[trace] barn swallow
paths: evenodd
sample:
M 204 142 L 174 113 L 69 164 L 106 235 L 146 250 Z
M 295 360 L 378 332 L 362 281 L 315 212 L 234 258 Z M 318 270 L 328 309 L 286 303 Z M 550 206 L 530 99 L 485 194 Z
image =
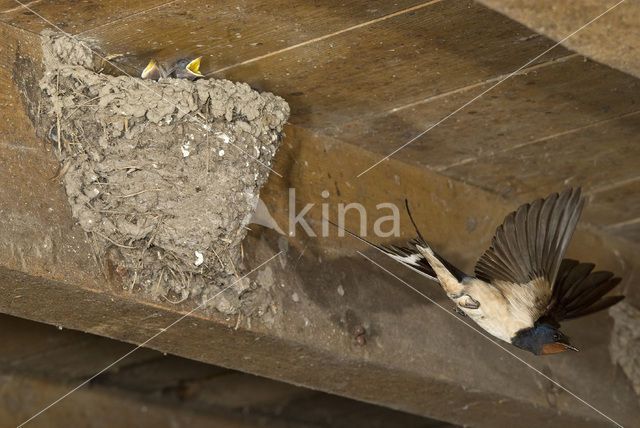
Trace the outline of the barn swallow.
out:
M 184 59 L 180 60 L 175 63 L 171 72 L 172 77 L 186 79 L 190 80 L 194 80 L 199 77 L 204 77 L 199 70 L 199 68 L 202 57 L 199 57 L 193 60 Z
M 347 232 L 424 276 L 439 283 L 457 307 L 491 335 L 537 355 L 553 354 L 569 350 L 578 351 L 560 330 L 560 321 L 584 316 L 602 310 L 619 302 L 624 296 L 604 296 L 621 281 L 610 272 L 592 272 L 594 265 L 563 258 L 583 208 L 584 202 L 580 188 L 567 190 L 560 195 L 556 193 L 520 207 L 515 211 L 507 215 L 502 225 L 497 228 L 490 247 L 478 260 L 473 276 L 465 274 L 433 250 L 424 239 L 414 221 L 406 201 L 407 212 L 418 236 L 406 247 L 376 245 L 351 232 Z
M 202 57 L 199 57 L 193 60 L 185 59 L 178 60 L 168 68 L 152 59 L 141 73 L 141 78 L 145 79 L 156 80 L 163 78 L 170 77 L 190 80 L 194 80 L 199 77 L 204 77 L 199 70 L 199 68 Z

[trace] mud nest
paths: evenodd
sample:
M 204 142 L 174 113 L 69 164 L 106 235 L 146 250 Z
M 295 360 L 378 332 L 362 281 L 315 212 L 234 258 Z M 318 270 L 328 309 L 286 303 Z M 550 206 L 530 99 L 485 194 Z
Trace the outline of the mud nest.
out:
M 155 82 L 128 76 L 112 76 L 97 72 L 92 51 L 83 43 L 64 35 L 44 34 L 43 39 L 44 76 L 40 82 L 45 119 L 40 124 L 41 131 L 54 143 L 61 165 L 60 172 L 74 217 L 91 238 L 110 278 L 127 290 L 147 293 L 176 303 L 195 296 L 207 297 L 237 279 L 241 263 L 242 243 L 248 224 L 258 202 L 260 188 L 266 182 L 290 108 L 283 99 L 270 93 L 258 93 L 246 84 L 214 79 L 187 80 L 167 78 Z M 218 300 L 217 309 L 227 313 L 237 311 L 242 294 L 255 287 L 247 280 L 235 287 L 235 297 Z

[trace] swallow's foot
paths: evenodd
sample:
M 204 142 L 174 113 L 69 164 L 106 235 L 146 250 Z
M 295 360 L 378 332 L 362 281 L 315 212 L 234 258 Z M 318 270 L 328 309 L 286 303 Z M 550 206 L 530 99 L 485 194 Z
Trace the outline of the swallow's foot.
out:
M 454 311 L 458 314 L 462 316 L 466 317 L 467 315 L 458 305 L 454 306 Z

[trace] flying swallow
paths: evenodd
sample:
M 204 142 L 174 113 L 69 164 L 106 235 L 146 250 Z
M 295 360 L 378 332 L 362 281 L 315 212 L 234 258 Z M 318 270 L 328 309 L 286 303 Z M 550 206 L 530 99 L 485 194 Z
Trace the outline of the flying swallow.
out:
M 406 203 L 407 210 L 418 237 L 412 240 L 409 247 L 375 245 L 351 232 L 347 232 L 424 276 L 440 284 L 457 308 L 493 336 L 537 355 L 551 354 L 578 349 L 571 345 L 569 338 L 559 330 L 561 321 L 584 316 L 602 310 L 619 302 L 625 296 L 605 296 L 621 281 L 610 272 L 593 272 L 594 265 L 563 258 L 581 213 L 584 202 L 579 188 L 567 190 L 560 195 L 556 193 L 522 206 L 508 215 L 497 229 L 490 248 L 478 259 L 473 276 L 466 274 L 447 261 L 429 246 L 419 231 Z
M 199 77 L 204 77 L 199 70 L 199 68 L 202 57 L 199 57 L 193 60 L 183 59 L 177 61 L 168 68 L 152 59 L 141 73 L 141 78 L 145 79 L 156 80 L 169 77 L 193 80 Z

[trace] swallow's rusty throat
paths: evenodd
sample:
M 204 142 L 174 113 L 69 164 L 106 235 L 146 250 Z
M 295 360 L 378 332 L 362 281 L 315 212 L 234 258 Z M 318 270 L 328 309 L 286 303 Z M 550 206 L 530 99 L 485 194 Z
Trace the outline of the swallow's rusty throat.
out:
M 621 300 L 623 296 L 604 296 L 621 281 L 610 272 L 592 272 L 594 265 L 563 258 L 579 218 L 584 202 L 579 188 L 567 190 L 560 195 L 554 194 L 519 207 L 516 211 L 509 214 L 497 229 L 490 248 L 479 259 L 475 268 L 475 276 L 469 276 L 448 262 L 429 246 L 418 229 L 407 206 L 407 211 L 419 237 L 410 241 L 410 247 L 382 246 L 373 244 L 350 232 L 355 237 L 373 246 L 424 276 L 441 284 L 450 299 L 456 303 L 457 307 L 491 335 L 537 355 L 550 354 L 576 349 L 559 329 L 561 321 L 584 316 L 611 306 Z

